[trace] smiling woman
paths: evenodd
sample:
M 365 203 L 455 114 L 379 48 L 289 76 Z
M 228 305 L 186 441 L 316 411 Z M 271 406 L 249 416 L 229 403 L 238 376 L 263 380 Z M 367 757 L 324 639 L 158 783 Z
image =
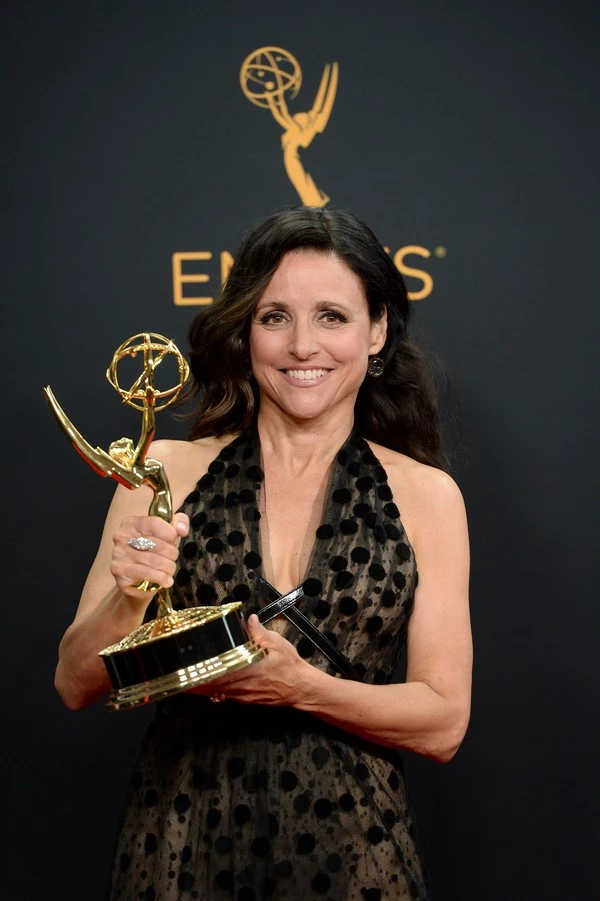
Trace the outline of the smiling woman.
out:
M 350 901 L 424 901 L 429 895 L 398 751 L 404 748 L 444 763 L 457 751 L 468 726 L 472 651 L 468 601 L 469 556 L 466 518 L 460 490 L 443 469 L 435 393 L 426 360 L 409 338 L 410 306 L 402 278 L 371 231 L 351 213 L 299 207 L 268 218 L 249 234 L 239 251 L 220 300 L 197 317 L 190 328 L 191 361 L 198 403 L 189 442 L 155 442 L 151 452 L 168 470 L 176 513 L 171 524 L 146 515 L 147 495 L 118 488 L 74 622 L 62 640 L 55 684 L 66 704 L 74 710 L 89 705 L 110 688 L 97 652 L 129 632 L 153 611 L 151 596 L 133 587 L 143 579 L 170 587 L 177 608 L 242 601 L 251 638 L 268 650 L 264 660 L 203 686 L 160 702 L 140 755 L 123 814 L 108 898 L 215 901 L 314 898 Z M 405 648 L 408 662 L 405 682 L 394 681 Z M 132 537 L 148 537 L 155 547 L 140 551 Z

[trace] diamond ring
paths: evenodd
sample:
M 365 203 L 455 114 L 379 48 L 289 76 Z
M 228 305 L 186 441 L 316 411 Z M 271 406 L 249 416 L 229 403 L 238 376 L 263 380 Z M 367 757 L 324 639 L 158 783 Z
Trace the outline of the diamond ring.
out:
M 153 550 L 156 546 L 156 542 L 148 538 L 142 536 L 138 536 L 129 539 L 127 543 L 131 546 L 138 550 L 142 551 Z

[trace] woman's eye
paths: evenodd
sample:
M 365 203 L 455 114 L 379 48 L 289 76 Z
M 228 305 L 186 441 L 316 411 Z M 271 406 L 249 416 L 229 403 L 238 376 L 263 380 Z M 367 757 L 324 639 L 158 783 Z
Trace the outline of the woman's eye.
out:
M 264 325 L 273 324 L 275 325 L 283 323 L 285 319 L 283 312 L 273 311 L 264 314 L 259 317 L 259 322 Z
M 331 323 L 333 324 L 347 321 L 347 318 L 341 313 L 337 311 L 327 310 L 321 314 L 321 319 L 327 323 Z

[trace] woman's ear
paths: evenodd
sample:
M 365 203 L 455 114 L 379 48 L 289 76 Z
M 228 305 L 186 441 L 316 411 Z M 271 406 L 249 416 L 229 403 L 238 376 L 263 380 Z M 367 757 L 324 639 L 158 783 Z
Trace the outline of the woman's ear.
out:
M 381 351 L 385 344 L 387 333 L 387 311 L 384 307 L 381 317 L 375 321 L 371 321 L 371 339 L 369 351 L 370 354 L 376 354 Z

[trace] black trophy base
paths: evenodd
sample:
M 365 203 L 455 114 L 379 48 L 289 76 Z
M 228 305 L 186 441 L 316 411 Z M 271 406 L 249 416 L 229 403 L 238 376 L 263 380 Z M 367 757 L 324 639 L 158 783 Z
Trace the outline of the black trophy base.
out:
M 170 613 L 144 624 L 118 643 L 100 652 L 108 672 L 113 688 L 108 697 L 107 707 L 114 711 L 130 709 L 163 699 L 221 677 L 261 659 L 267 652 L 248 637 L 238 602 L 220 606 L 188 608 Z

